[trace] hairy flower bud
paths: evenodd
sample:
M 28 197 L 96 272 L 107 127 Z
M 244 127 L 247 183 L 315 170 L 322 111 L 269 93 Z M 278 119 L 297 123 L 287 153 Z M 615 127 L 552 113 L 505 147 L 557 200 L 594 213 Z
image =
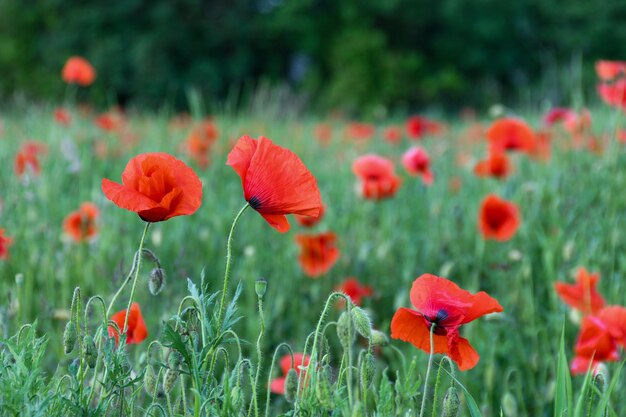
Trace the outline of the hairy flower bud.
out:
M 295 369 L 291 368 L 288 372 L 285 381 L 285 395 L 284 393 L 285 398 L 288 402 L 292 402 L 295 400 L 297 393 L 298 379 L 298 375 Z
M 369 317 L 365 311 L 361 308 L 357 306 L 353 306 L 350 311 L 352 318 L 354 324 L 357 332 L 363 337 L 370 340 L 372 330 L 371 321 Z
M 267 288 L 267 280 L 264 278 L 258 278 L 255 282 L 255 291 L 257 295 L 259 298 L 263 298 L 266 292 Z
M 84 358 L 87 364 L 91 369 L 95 368 L 98 357 L 98 351 L 96 347 L 95 343 L 93 339 L 90 335 L 85 335 L 83 339 L 83 352 Z
M 376 369 L 376 365 L 374 356 L 368 351 L 363 357 L 360 370 L 360 377 L 361 383 L 363 390 L 367 390 L 369 388 L 373 381 Z
M 152 295 L 157 295 L 164 288 L 165 280 L 166 274 L 165 276 L 165 271 L 161 268 L 154 268 L 151 272 L 149 278 L 148 284 L 149 290 Z
M 356 335 L 356 331 L 350 315 L 345 312 L 343 312 L 340 316 L 337 322 L 337 331 L 338 337 L 343 348 L 345 350 L 349 349 L 352 345 Z
M 457 390 L 453 385 L 447 391 L 444 397 L 443 402 L 443 406 L 442 417 L 457 417 L 459 412 L 460 405 L 460 401 L 459 396 Z
M 153 396 L 155 392 L 157 385 L 157 376 L 153 366 L 151 364 L 147 364 L 143 380 L 144 384 L 144 388 L 146 392 L 149 396 Z
M 171 369 L 178 369 L 180 365 L 182 362 L 182 356 L 180 352 L 176 350 L 171 350 L 168 356 L 168 364 Z
M 327 409 L 333 409 L 334 407 L 333 403 L 332 384 L 331 380 L 332 376 L 332 370 L 330 365 L 325 365 L 321 370 L 318 376 L 316 387 L 316 395 L 318 400 L 323 407 Z
M 386 334 L 380 331 L 376 330 L 372 330 L 371 339 L 371 344 L 374 346 L 379 346 L 383 347 L 388 345 L 389 342 Z
M 74 348 L 78 338 L 77 329 L 75 324 L 71 319 L 66 325 L 63 337 L 64 349 L 66 355 L 72 352 Z
M 163 384 L 163 389 L 166 394 L 170 392 L 174 387 L 179 374 L 180 373 L 176 370 L 172 369 L 167 369 L 167 370 L 164 375 Z

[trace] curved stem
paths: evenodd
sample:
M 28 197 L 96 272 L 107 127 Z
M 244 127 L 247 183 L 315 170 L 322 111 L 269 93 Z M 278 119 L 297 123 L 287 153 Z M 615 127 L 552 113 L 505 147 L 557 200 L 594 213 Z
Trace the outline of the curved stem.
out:
M 135 274 L 133 279 L 133 283 L 131 288 L 131 292 L 126 312 L 122 334 L 124 334 L 127 332 L 129 316 L 138 278 L 140 269 L 142 253 L 144 243 L 147 232 L 149 227 L 151 223 L 147 221 L 141 238 L 141 239 L 138 251 L 138 255 L 137 262 L 135 268 Z
M 225 273 L 223 281 L 223 286 L 219 310 L 217 322 L 221 331 L 222 324 L 222 318 L 224 311 L 229 279 L 230 272 L 231 258 L 231 246 L 232 240 L 234 233 L 235 228 L 239 219 L 245 210 L 250 206 L 248 202 L 240 210 L 235 217 L 231 227 L 227 242 L 227 257 L 226 262 Z
M 281 347 L 286 347 L 289 351 L 290 356 L 291 354 L 291 367 L 295 369 L 295 364 L 294 355 L 293 351 L 290 345 L 284 342 L 283 342 L 277 346 L 274 352 L 271 364 L 269 370 L 266 398 L 265 411 L 264 417 L 268 417 L 270 403 L 271 389 L 271 382 L 273 370 L 277 359 L 277 355 Z
M 434 331 L 436 324 L 432 323 L 430 330 L 430 351 L 427 369 L 424 384 L 423 396 L 420 411 L 419 417 L 423 417 L 425 409 L 426 401 L 426 397 L 428 386 L 428 381 L 432 365 L 432 362 L 434 354 L 434 346 L 433 337 Z
M 255 378 L 255 386 L 259 387 L 258 384 L 262 367 L 262 354 L 261 343 L 265 330 L 264 316 L 263 309 L 263 303 L 262 298 L 260 295 L 258 298 L 259 313 L 260 323 L 260 330 L 256 345 L 257 351 L 258 360 Z M 258 417 L 259 413 L 258 408 L 258 399 L 256 395 L 254 399 L 255 416 Z

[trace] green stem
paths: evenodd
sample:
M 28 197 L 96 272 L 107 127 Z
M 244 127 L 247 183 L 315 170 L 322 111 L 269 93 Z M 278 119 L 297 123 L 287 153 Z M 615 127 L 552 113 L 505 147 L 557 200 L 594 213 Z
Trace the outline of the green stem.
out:
M 424 384 L 423 396 L 420 411 L 419 417 L 423 417 L 425 409 L 426 403 L 426 397 L 428 386 L 428 381 L 432 365 L 432 362 L 434 354 L 434 346 L 433 337 L 434 331 L 436 324 L 432 323 L 430 330 L 430 351 L 427 369 Z
M 235 228 L 239 219 L 245 210 L 250 206 L 247 202 L 238 213 L 234 219 L 230 231 L 227 242 L 227 255 L 225 273 L 223 281 L 223 287 L 220 304 L 217 323 L 219 324 L 219 329 L 223 326 L 222 318 L 224 311 L 229 279 L 230 272 L 231 258 L 231 246 L 232 240 L 234 233 Z
M 255 385 L 257 388 L 258 393 L 258 382 L 259 382 L 262 365 L 262 356 L 261 341 L 264 334 L 265 329 L 264 320 L 263 306 L 262 297 L 258 296 L 259 311 L 260 325 L 261 327 L 256 346 L 257 350 L 258 361 L 257 366 L 255 378 Z M 258 409 L 258 399 L 255 395 L 254 402 L 255 412 L 255 416 L 258 417 L 259 414 Z
M 147 221 L 141 238 L 141 239 L 138 251 L 138 255 L 133 282 L 131 289 L 131 292 L 126 312 L 124 324 L 122 331 L 122 335 L 127 332 L 129 316 L 132 303 L 134 296 L 135 291 L 140 269 L 142 254 L 143 247 L 146 235 L 148 230 L 151 223 Z

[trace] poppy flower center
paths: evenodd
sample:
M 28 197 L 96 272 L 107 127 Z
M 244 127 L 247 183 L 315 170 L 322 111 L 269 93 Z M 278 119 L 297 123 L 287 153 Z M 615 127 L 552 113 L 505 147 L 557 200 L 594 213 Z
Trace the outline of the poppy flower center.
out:
M 507 212 L 504 208 L 498 207 L 493 207 L 487 211 L 486 220 L 489 227 L 496 230 L 502 227 L 509 217 Z
M 435 326 L 434 330 L 434 334 L 439 335 L 446 335 L 447 331 L 445 326 L 445 322 L 449 315 L 447 311 L 443 309 L 439 309 L 434 316 L 432 315 L 428 316 L 424 316 L 425 319 L 429 328 L 434 324 Z
M 249 204 L 253 209 L 258 210 L 261 206 L 261 201 L 258 197 L 254 196 L 255 197 L 251 197 L 248 201 Z

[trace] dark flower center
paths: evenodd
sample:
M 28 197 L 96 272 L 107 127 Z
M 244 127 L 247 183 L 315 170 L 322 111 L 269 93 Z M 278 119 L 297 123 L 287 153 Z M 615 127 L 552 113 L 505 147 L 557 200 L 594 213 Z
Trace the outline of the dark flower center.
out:
M 444 323 L 449 316 L 449 313 L 443 309 L 439 309 L 435 316 L 424 316 L 427 322 L 429 329 L 434 323 L 435 327 L 434 330 L 434 334 L 441 335 L 446 335 L 447 331 Z
M 251 197 L 248 201 L 249 205 L 254 209 L 256 210 L 260 208 L 261 206 L 261 200 L 257 197 Z

